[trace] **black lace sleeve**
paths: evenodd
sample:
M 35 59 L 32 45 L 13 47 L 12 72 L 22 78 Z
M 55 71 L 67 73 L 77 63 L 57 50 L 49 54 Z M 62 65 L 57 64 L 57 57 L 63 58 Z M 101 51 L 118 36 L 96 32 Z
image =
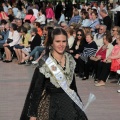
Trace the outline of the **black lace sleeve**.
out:
M 31 95 L 31 100 L 28 113 L 29 116 L 33 116 L 36 117 L 37 115 L 37 111 L 41 97 L 44 87 L 45 76 L 41 73 L 39 71 L 38 78 L 36 80 L 35 86 L 33 91 Z
M 22 113 L 20 119 L 21 120 L 29 120 L 29 117 L 32 116 L 36 117 L 37 113 L 37 110 L 41 96 L 44 86 L 45 78 L 43 74 L 39 72 L 39 68 L 36 68 L 34 72 L 33 76 L 28 92 L 25 102 Z

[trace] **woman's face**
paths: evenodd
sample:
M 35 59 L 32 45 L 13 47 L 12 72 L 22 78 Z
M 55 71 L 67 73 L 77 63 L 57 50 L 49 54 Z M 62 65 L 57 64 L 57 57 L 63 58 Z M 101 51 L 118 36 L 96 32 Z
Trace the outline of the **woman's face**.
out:
M 92 37 L 89 35 L 86 36 L 86 41 L 87 43 L 91 43 L 92 41 Z
M 61 34 L 62 35 L 55 35 L 52 46 L 53 50 L 53 52 L 57 53 L 58 54 L 63 54 L 67 46 L 67 39 L 65 35 Z
M 117 28 L 114 27 L 112 30 L 112 35 L 114 36 L 118 34 Z
M 76 38 L 76 31 L 73 32 L 73 37 Z
M 91 15 L 93 20 L 95 20 L 97 17 L 93 12 Z
M 76 35 L 78 40 L 81 40 L 82 36 L 81 32 L 79 30 Z

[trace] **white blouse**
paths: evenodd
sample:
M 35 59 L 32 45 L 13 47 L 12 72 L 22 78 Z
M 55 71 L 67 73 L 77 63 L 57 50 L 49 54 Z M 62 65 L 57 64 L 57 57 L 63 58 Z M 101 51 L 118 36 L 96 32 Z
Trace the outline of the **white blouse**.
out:
M 40 22 L 40 24 L 45 24 L 46 18 L 44 14 L 40 15 L 37 19 L 36 22 Z

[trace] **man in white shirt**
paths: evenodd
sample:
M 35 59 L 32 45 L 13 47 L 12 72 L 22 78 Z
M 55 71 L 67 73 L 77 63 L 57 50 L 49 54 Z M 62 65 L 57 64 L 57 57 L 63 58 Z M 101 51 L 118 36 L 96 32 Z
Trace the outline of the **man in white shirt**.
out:
M 103 38 L 105 31 L 106 33 L 107 26 L 103 25 L 100 25 L 99 28 L 98 34 L 97 32 L 94 36 L 94 39 L 93 39 L 97 45 L 98 46 L 98 50 L 102 47 L 103 43 Z

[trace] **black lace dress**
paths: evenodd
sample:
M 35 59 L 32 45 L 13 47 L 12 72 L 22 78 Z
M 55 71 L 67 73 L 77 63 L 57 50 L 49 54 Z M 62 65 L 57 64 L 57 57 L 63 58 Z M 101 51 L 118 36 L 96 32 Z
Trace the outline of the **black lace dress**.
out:
M 20 120 L 29 120 L 31 116 L 36 117 L 37 117 L 37 120 L 88 120 L 85 114 L 71 99 L 61 88 L 58 88 L 50 82 L 50 78 L 46 78 L 40 71 L 38 67 L 35 70 L 30 87 L 29 92 L 28 90 L 28 95 L 27 95 L 23 110 L 21 116 Z M 70 88 L 74 90 L 77 93 L 76 85 L 74 77 L 70 85 Z

